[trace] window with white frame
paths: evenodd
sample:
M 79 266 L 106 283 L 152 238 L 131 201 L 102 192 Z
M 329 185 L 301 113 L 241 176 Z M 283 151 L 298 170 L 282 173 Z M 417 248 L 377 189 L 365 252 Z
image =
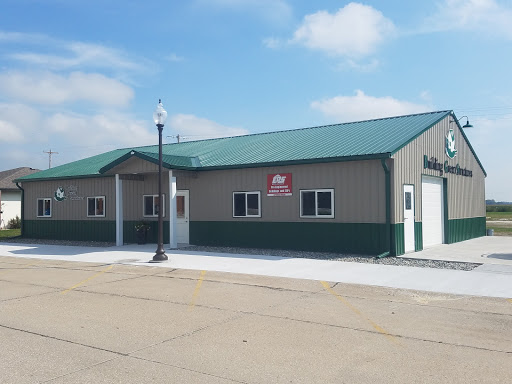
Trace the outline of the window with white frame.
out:
M 148 217 L 157 217 L 160 207 L 159 199 L 159 195 L 143 195 L 143 216 Z M 163 194 L 162 197 L 163 200 L 162 205 L 162 216 L 165 217 L 165 194 Z
M 51 198 L 38 198 L 37 201 L 37 217 L 51 217 L 52 213 L 52 202 Z
M 300 190 L 300 217 L 305 218 L 334 218 L 334 189 L 318 189 L 314 190 Z
M 254 191 L 250 192 L 233 192 L 233 217 L 261 217 L 261 200 L 259 191 Z
M 87 200 L 87 216 L 90 217 L 105 217 L 105 196 L 96 196 L 94 197 L 88 197 Z

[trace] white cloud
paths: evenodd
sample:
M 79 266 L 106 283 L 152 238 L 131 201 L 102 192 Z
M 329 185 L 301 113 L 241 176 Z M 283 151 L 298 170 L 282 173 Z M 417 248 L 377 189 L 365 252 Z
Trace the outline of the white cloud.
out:
M 234 136 L 243 135 L 250 133 L 247 129 L 224 126 L 208 119 L 202 118 L 189 114 L 177 114 L 170 117 L 168 125 L 175 133 L 193 140 Z
M 34 34 L 15 32 L 8 32 L 0 30 L 0 42 L 13 42 L 17 43 L 22 42 L 47 42 L 50 40 L 47 36 L 40 34 Z
M 3 56 L 9 59 L 22 62 L 29 65 L 42 67 L 46 70 L 72 70 L 78 68 L 104 68 L 119 71 L 142 72 L 155 69 L 155 64 L 143 57 L 135 57 L 121 50 L 102 45 L 82 42 L 60 40 L 41 34 L 34 34 L 0 31 L 0 43 L 17 43 L 16 52 L 12 52 Z
M 0 120 L 0 136 L 3 142 L 9 143 L 10 142 L 18 142 L 23 140 L 23 137 L 19 131 L 17 131 L 15 125 L 7 121 Z
M 319 50 L 333 56 L 363 57 L 371 54 L 395 32 L 395 25 L 379 11 L 370 6 L 363 5 L 358 3 L 350 3 L 343 8 L 340 8 L 336 13 L 331 14 L 326 11 L 321 11 L 305 16 L 301 26 L 295 32 L 291 42 L 302 44 L 310 49 Z
M 0 104 L 0 136 L 4 140 L 0 140 L 0 158 L 3 170 L 25 165 L 42 168 L 47 168 L 48 157 L 42 156 L 44 150 L 52 149 L 60 154 L 55 157 L 55 165 L 73 161 L 117 148 L 157 144 L 158 140 L 157 130 L 148 122 L 135 119 L 131 116 L 110 111 L 106 113 L 97 113 L 93 115 L 80 114 L 69 112 L 53 113 L 43 112 L 22 104 Z M 15 153 L 17 156 L 5 156 L 6 153 Z M 5 133 L 4 128 L 9 129 Z
M 11 142 L 25 142 L 29 140 L 35 141 L 39 141 L 45 136 L 43 132 L 37 130 L 41 120 L 41 114 L 35 109 L 22 104 L 6 103 L 0 103 L 0 143 Z
M 469 30 L 480 31 L 493 36 L 498 35 L 503 36 L 508 39 L 512 39 L 512 7 L 507 7 L 499 4 L 494 0 L 445 0 L 437 4 L 437 12 L 426 19 L 423 26 L 420 30 L 422 32 L 428 32 L 454 30 Z
M 62 139 L 69 144 L 76 146 L 91 146 L 109 144 L 117 147 L 138 146 L 153 144 L 157 141 L 156 128 L 154 133 L 149 131 L 147 123 L 118 114 L 110 112 L 109 114 L 98 114 L 90 116 L 78 114 L 66 113 L 58 113 L 47 117 L 43 124 L 43 129 L 51 135 Z
M 425 112 L 433 109 L 426 105 L 417 104 L 406 101 L 401 101 L 389 96 L 383 97 L 375 97 L 366 95 L 362 90 L 356 90 L 355 96 L 338 96 L 331 98 L 312 102 L 311 107 L 316 110 L 320 111 L 327 116 L 335 119 L 336 122 L 346 122 L 385 117 L 404 115 Z
M 127 106 L 135 95 L 133 89 L 117 80 L 96 73 L 88 74 L 80 72 L 74 72 L 66 76 L 59 75 L 48 72 L 24 72 L 15 71 L 11 72 L 0 73 L 0 92 L 9 98 L 18 100 L 46 105 L 53 105 L 76 101 L 87 101 L 95 104 L 111 106 Z
M 282 41 L 276 38 L 270 37 L 271 38 L 266 38 L 262 41 L 264 46 L 271 49 L 277 49 L 281 47 L 282 45 Z

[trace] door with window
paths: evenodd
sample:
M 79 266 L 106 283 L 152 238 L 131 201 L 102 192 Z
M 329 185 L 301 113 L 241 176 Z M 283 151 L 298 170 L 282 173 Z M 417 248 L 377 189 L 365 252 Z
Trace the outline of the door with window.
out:
M 177 242 L 187 244 L 189 243 L 189 190 L 179 190 L 176 194 L 176 224 Z
M 414 185 L 404 185 L 404 197 L 403 201 L 404 207 L 404 237 L 405 253 L 415 251 L 415 217 L 414 210 L 415 212 L 414 197 Z

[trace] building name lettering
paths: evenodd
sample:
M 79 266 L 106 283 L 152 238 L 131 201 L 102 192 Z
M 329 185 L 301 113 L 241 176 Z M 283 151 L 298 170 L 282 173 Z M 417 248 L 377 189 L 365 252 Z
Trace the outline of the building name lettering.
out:
M 73 201 L 82 200 L 85 198 L 81 196 L 78 196 L 78 187 L 76 186 L 70 185 L 68 188 L 68 195 L 69 199 Z
M 448 160 L 443 163 L 439 163 L 437 158 L 433 157 L 429 159 L 427 155 L 424 155 L 424 169 L 430 169 L 439 171 L 441 176 L 445 173 L 449 173 L 462 176 L 472 177 L 472 171 L 465 168 L 461 168 L 459 164 L 456 164 L 456 166 L 449 165 Z

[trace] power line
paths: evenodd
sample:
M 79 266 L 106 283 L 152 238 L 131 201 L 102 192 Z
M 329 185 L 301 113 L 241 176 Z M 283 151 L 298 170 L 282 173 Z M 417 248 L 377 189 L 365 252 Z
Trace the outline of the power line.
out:
M 178 135 L 167 136 L 165 137 L 176 138 L 177 140 L 178 145 L 180 142 L 180 140 L 188 139 L 188 137 L 180 135 L 181 134 L 176 134 Z

